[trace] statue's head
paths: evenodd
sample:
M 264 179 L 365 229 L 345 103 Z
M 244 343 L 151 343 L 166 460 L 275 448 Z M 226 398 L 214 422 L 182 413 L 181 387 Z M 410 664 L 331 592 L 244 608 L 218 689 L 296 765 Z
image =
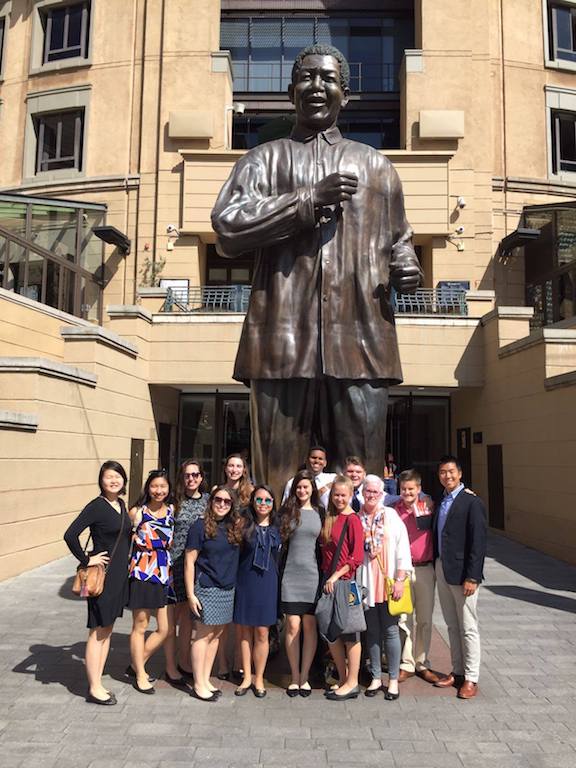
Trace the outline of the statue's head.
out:
M 295 107 L 298 124 L 316 131 L 326 130 L 335 124 L 341 108 L 348 103 L 350 88 L 350 72 L 348 62 L 342 53 L 333 46 L 318 44 L 303 49 L 296 58 L 292 70 L 292 81 L 288 89 L 289 97 Z

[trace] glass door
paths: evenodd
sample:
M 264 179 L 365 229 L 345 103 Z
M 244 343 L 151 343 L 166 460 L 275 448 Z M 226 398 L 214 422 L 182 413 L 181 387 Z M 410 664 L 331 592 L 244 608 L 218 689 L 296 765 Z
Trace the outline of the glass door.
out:
M 222 481 L 222 469 L 225 458 L 232 453 L 240 453 L 250 465 L 250 428 L 248 395 L 243 393 L 233 394 L 208 393 L 204 394 L 186 394 L 181 397 L 180 419 L 179 462 L 187 458 L 197 458 L 202 462 L 209 487 Z

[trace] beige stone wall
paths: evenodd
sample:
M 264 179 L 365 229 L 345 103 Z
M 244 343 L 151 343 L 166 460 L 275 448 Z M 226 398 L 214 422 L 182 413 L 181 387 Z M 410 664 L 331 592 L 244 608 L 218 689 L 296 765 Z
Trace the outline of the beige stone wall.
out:
M 19 350 L 9 343 L 0 343 L 0 410 L 35 415 L 38 421 L 37 431 L 24 431 L 14 428 L 0 429 L 0 490 L 5 501 L 0 514 L 0 580 L 11 576 L 65 554 L 66 548 L 61 538 L 67 526 L 89 500 L 98 494 L 96 479 L 101 463 L 110 458 L 120 461 L 129 474 L 131 438 L 144 439 L 145 451 L 144 475 L 158 464 L 157 424 L 161 421 L 176 425 L 178 416 L 178 392 L 149 386 L 149 358 L 148 325 L 137 318 L 128 322 L 118 321 L 118 327 L 126 331 L 126 341 L 137 346 L 137 354 L 114 336 L 95 339 L 63 339 L 59 330 L 63 326 L 81 331 L 92 331 L 88 324 L 77 326 L 72 317 L 67 325 L 62 318 L 37 317 L 38 312 L 4 301 L 0 318 L 0 338 L 7 338 L 6 330 L 22 319 Z M 45 367 L 23 371 L 6 371 L 2 362 L 13 355 L 45 359 Z M 76 380 L 73 373 L 80 371 L 85 380 Z M 56 370 L 50 370 L 50 361 L 61 366 Z M 84 374 L 95 374 L 96 383 Z M 40 345 L 36 341 L 38 334 L 42 335 Z
M 566 369 L 575 371 L 576 338 L 566 336 L 563 345 L 550 338 L 526 344 L 527 320 L 500 319 L 493 316 L 484 326 L 484 359 L 485 383 L 483 388 L 459 390 L 452 395 L 452 423 L 454 434 L 458 428 L 467 427 L 483 433 L 483 444 L 472 446 L 472 472 L 474 489 L 488 502 L 487 445 L 502 445 L 504 481 L 505 529 L 508 534 L 529 545 L 571 562 L 576 562 L 576 522 L 574 518 L 574 490 L 570 481 L 576 461 L 576 410 L 574 406 L 575 386 L 550 389 L 546 385 L 545 373 L 551 375 L 559 355 Z

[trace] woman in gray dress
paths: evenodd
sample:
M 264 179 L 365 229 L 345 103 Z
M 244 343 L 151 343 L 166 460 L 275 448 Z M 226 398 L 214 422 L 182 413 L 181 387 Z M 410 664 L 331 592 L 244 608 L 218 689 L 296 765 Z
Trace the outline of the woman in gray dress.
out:
M 280 511 L 281 523 L 281 534 L 285 549 L 284 565 L 281 583 L 281 609 L 286 615 L 285 643 L 291 671 L 291 681 L 286 692 L 289 697 L 299 696 L 306 697 L 312 692 L 308 680 L 309 672 L 317 647 L 317 630 L 314 612 L 318 596 L 320 579 L 318 538 L 322 528 L 324 517 L 324 510 L 320 503 L 313 475 L 308 471 L 301 471 L 294 478 L 288 498 Z M 300 635 L 303 631 L 302 654 L 300 654 Z
M 175 519 L 174 536 L 171 550 L 173 586 L 169 594 L 168 616 L 169 624 L 169 633 L 164 646 L 166 661 L 166 680 L 175 687 L 186 687 L 186 681 L 192 679 L 191 660 L 191 644 L 193 629 L 193 624 L 184 581 L 184 568 L 185 548 L 189 529 L 196 520 L 204 516 L 209 494 L 205 490 L 205 474 L 200 462 L 196 459 L 187 459 L 181 464 L 176 482 L 177 512 Z

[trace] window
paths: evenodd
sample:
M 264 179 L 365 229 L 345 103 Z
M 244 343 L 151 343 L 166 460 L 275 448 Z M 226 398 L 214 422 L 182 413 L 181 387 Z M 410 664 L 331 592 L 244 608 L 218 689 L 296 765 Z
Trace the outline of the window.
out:
M 11 10 L 11 0 L 5 0 L 4 2 L 0 2 L 0 81 L 2 80 L 6 61 L 6 45 L 8 33 Z
M 83 109 L 69 112 L 46 114 L 34 116 L 34 123 L 37 140 L 37 150 L 36 173 L 69 168 L 82 171 L 82 163 Z
M 49 7 L 40 11 L 44 35 L 43 63 L 76 57 L 87 58 L 88 52 L 89 5 L 87 1 L 64 6 Z
M 552 158 L 553 172 L 557 174 L 564 172 L 576 172 L 576 113 L 568 112 L 561 112 L 552 110 Z
M 0 286 L 31 299 L 86 319 L 101 321 L 103 258 L 103 243 L 93 235 L 93 228 L 105 222 L 106 206 L 84 203 L 80 204 L 29 197 L 22 203 L 19 195 L 0 194 Z
M 397 11 L 386 14 L 364 9 L 365 3 L 349 3 L 355 10 L 348 13 L 326 10 L 324 14 L 298 10 L 286 16 L 272 11 L 258 14 L 238 11 L 224 12 L 222 16 L 220 48 L 231 53 L 236 98 L 246 104 L 246 113 L 233 119 L 233 149 L 248 149 L 264 142 L 289 135 L 294 121 L 294 114 L 288 102 L 287 92 L 295 57 L 305 47 L 315 43 L 332 45 L 342 51 L 350 66 L 351 101 L 340 116 L 339 126 L 344 136 L 370 145 L 378 149 L 400 147 L 399 71 L 405 50 L 414 46 L 414 12 Z
M 376 113 L 353 109 L 351 103 L 340 115 L 338 126 L 346 138 L 365 143 L 378 149 L 398 147 L 400 139 L 399 112 L 394 110 L 382 111 Z M 295 113 L 269 113 L 245 114 L 234 117 L 233 149 L 249 149 L 271 140 L 289 136 L 295 122 Z
M 531 325 L 536 328 L 571 318 L 576 315 L 576 206 L 572 203 L 562 203 L 557 205 L 525 207 L 520 225 L 539 230 L 540 236 L 524 246 L 526 305 L 534 307 L 535 313 Z
M 214 245 L 207 245 L 206 274 L 206 284 L 219 286 L 224 285 L 251 285 L 254 262 L 254 254 L 250 253 L 238 258 L 232 260 L 220 257 L 217 253 Z
M 91 0 L 33 0 L 30 64 L 30 74 L 33 75 L 53 70 L 82 67 L 91 65 L 92 46 L 91 29 L 93 22 L 93 4 Z
M 5 18 L 0 18 L 0 77 L 3 70 L 3 58 L 4 46 L 5 24 Z
M 235 92 L 285 92 L 290 81 L 292 67 L 295 56 L 304 47 L 313 43 L 333 44 L 345 55 L 350 63 L 352 92 L 395 92 L 399 90 L 398 73 L 404 50 L 413 46 L 413 22 L 411 18 L 365 17 L 326 17 L 297 15 L 286 17 L 269 15 L 256 17 L 223 17 L 221 24 L 221 49 L 230 51 L 233 63 Z
M 563 61 L 576 63 L 576 5 L 570 3 L 550 2 L 548 7 L 549 59 L 555 61 Z
M 27 96 L 27 116 L 24 151 L 24 178 L 29 181 L 37 179 L 50 180 L 75 178 L 86 175 L 87 136 L 89 121 L 90 86 L 75 86 L 40 92 L 32 93 Z

